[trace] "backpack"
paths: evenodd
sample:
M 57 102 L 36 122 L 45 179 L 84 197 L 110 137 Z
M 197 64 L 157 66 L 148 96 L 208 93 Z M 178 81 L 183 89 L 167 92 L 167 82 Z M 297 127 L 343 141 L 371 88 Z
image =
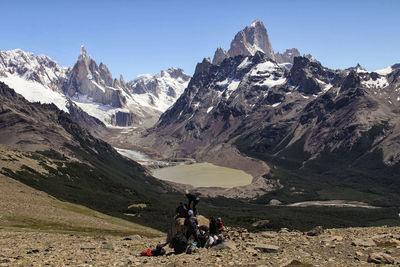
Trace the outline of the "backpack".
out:
M 183 233 L 179 231 L 175 235 L 172 239 L 171 243 L 173 248 L 174 248 L 175 253 L 179 254 L 185 252 L 187 248 L 188 242 L 187 244 L 187 240 Z

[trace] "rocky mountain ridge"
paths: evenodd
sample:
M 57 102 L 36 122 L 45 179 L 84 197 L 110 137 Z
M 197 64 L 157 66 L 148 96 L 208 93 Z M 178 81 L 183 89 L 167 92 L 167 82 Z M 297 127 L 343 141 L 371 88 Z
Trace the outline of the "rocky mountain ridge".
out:
M 21 50 L 0 51 L 0 80 L 11 86 L 30 101 L 39 101 L 43 103 L 55 103 L 59 108 L 69 112 L 70 102 L 74 103 L 75 107 L 82 110 L 81 114 L 86 113 L 102 122 L 98 127 L 105 126 L 102 124 L 120 126 L 141 125 L 145 127 L 151 126 L 162 112 L 168 108 L 183 91 L 191 77 L 179 69 L 169 69 L 156 76 L 146 75 L 147 79 L 138 78 L 126 83 L 121 75 L 119 80 L 114 79 L 110 71 L 104 63 L 97 64 L 88 54 L 82 45 L 80 55 L 75 65 L 71 68 L 61 67 L 55 61 L 44 55 L 35 56 Z M 151 90 L 139 90 L 143 87 L 154 88 Z

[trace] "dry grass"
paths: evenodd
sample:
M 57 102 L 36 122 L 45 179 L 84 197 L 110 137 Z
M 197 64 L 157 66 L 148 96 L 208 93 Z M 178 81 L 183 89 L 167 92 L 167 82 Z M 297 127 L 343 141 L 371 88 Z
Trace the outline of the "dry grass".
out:
M 137 234 L 152 237 L 161 236 L 164 234 L 156 230 L 117 218 L 106 215 L 83 206 L 57 200 L 53 197 L 43 192 L 36 190 L 10 178 L 0 174 L 0 227 L 14 229 L 66 232 L 75 232 L 93 234 L 128 235 Z

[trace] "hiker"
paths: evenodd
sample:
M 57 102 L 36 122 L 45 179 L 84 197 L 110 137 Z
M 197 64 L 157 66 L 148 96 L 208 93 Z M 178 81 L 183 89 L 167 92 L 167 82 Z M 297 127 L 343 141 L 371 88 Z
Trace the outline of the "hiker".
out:
M 224 229 L 223 222 L 222 224 L 222 219 L 219 217 L 218 216 L 217 222 L 217 226 L 220 233 L 221 235 Z
M 189 240 L 189 238 L 193 235 L 195 241 L 195 243 L 196 241 L 198 246 L 200 242 L 199 241 L 197 232 L 198 230 L 198 221 L 196 217 L 194 215 L 192 210 L 189 210 L 188 213 L 189 216 L 185 219 L 184 225 L 186 226 L 186 239 Z
M 188 240 L 184 234 L 180 231 L 178 231 L 174 236 L 172 239 L 170 244 L 173 249 L 174 247 L 174 251 L 176 254 L 180 254 L 186 252 L 188 243 Z
M 209 219 L 209 227 L 210 235 L 216 235 L 220 234 L 217 223 L 216 219 L 212 216 Z
M 180 205 L 176 208 L 177 218 L 185 218 L 187 217 L 187 213 L 188 211 L 186 207 L 184 206 L 182 202 L 180 202 Z
M 219 240 L 219 238 L 220 232 L 218 226 L 217 221 L 212 215 L 209 219 L 209 238 L 206 244 L 206 248 L 210 247 L 217 244 Z
M 195 216 L 196 214 L 197 216 L 198 212 L 196 207 L 200 200 L 200 197 L 196 196 L 196 197 L 193 201 L 193 210 Z
M 166 252 L 164 248 L 162 248 L 168 244 L 169 243 L 164 243 L 166 244 L 159 244 L 155 247 L 157 248 L 152 250 L 150 249 L 144 250 L 141 252 L 141 256 L 161 256 L 165 254 Z
M 188 208 L 192 210 L 192 208 L 191 204 L 194 203 L 195 199 L 196 201 L 196 195 L 193 194 L 188 191 L 187 190 L 185 194 L 188 200 Z M 198 203 L 197 201 L 196 205 Z

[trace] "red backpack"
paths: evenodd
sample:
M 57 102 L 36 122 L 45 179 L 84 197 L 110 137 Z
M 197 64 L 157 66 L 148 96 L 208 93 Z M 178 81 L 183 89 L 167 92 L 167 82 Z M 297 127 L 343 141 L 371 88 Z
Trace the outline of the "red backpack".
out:
M 152 251 L 151 253 L 151 249 L 146 249 L 148 250 L 144 250 L 141 252 L 141 256 L 153 256 Z

